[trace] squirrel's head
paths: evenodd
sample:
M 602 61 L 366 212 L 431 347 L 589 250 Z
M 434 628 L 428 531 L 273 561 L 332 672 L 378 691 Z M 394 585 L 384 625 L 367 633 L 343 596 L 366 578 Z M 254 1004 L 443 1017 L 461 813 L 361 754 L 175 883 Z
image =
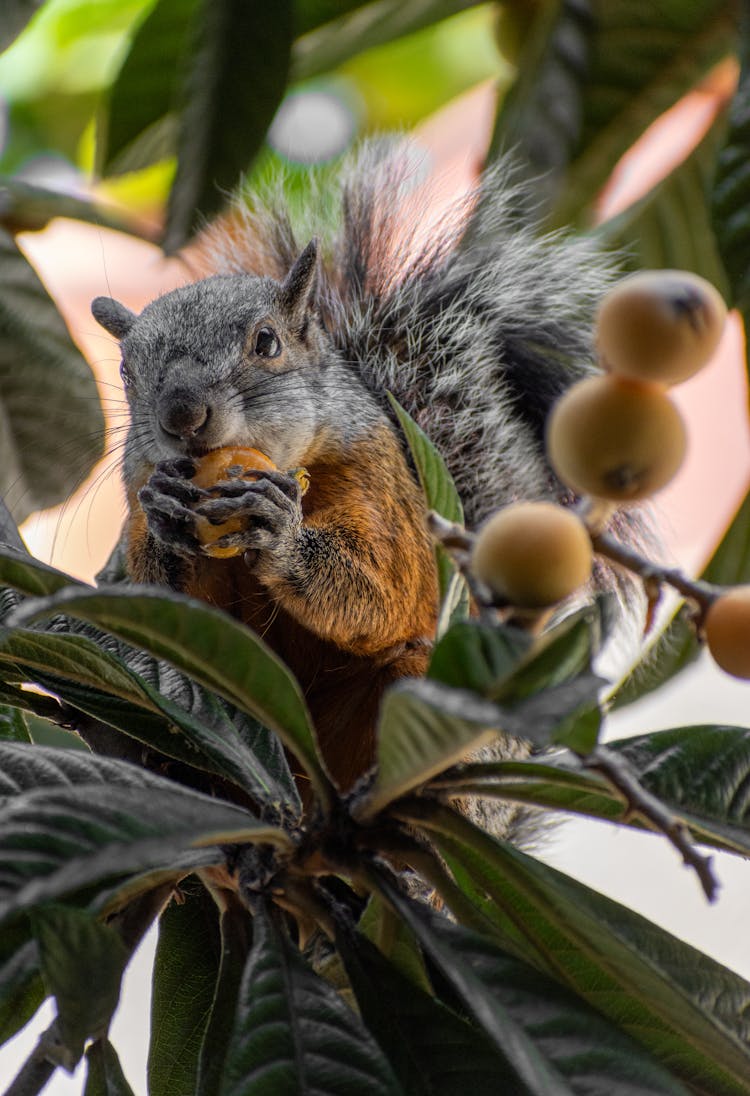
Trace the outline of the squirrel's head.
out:
M 196 455 L 227 445 L 248 445 L 262 450 L 281 468 L 303 463 L 326 424 L 326 391 L 332 391 L 331 372 L 340 370 L 340 363 L 321 321 L 318 300 L 318 244 L 313 239 L 297 258 L 283 281 L 243 274 L 213 277 L 170 292 L 150 303 L 139 316 L 111 298 L 99 297 L 92 302 L 93 317 L 120 342 L 122 357 L 121 372 L 131 409 L 132 422 L 126 456 L 135 477 L 137 465 L 149 465 L 178 454 Z

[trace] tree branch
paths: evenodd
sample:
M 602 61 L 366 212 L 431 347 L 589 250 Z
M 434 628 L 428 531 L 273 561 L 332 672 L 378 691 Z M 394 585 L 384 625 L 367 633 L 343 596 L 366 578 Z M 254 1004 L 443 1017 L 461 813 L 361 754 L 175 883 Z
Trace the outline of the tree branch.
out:
M 625 761 L 600 745 L 581 760 L 586 767 L 601 774 L 624 799 L 630 814 L 636 814 L 653 829 L 665 835 L 682 856 L 684 863 L 695 871 L 708 900 L 714 902 L 720 885 L 712 870 L 712 858 L 701 853 L 693 843 L 686 823 L 670 811 L 662 802 L 643 787 Z

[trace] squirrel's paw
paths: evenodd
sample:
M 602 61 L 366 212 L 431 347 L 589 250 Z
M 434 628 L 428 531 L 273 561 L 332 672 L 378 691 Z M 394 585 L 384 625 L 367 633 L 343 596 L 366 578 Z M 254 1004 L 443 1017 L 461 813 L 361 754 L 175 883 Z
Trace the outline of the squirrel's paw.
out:
M 195 470 L 195 463 L 188 458 L 178 459 L 160 462 L 145 485 L 138 491 L 138 499 L 147 519 L 149 531 L 175 554 L 188 558 L 194 557 L 200 553 L 201 548 L 197 533 L 196 513 L 192 507 L 208 494 L 189 481 Z
M 231 531 L 219 536 L 203 550 L 212 555 L 218 550 L 231 550 L 237 554 L 248 551 L 281 551 L 296 540 L 302 520 L 301 501 L 302 492 L 298 480 L 293 476 L 284 473 L 268 471 L 254 481 L 232 480 L 219 483 L 215 489 L 222 497 L 203 501 L 196 506 L 195 513 L 215 526 L 231 525 Z

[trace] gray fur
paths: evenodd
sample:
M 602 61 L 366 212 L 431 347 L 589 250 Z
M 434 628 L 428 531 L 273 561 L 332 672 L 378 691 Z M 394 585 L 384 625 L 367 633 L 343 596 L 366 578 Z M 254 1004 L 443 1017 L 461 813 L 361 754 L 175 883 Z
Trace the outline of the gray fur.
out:
M 464 501 L 469 524 L 477 524 L 499 505 L 518 497 L 533 498 L 560 493 L 543 456 L 543 424 L 550 405 L 569 383 L 593 368 L 591 324 L 595 304 L 614 278 L 612 265 L 587 238 L 539 237 L 529 220 L 527 192 L 514 184 L 511 165 L 504 161 L 486 174 L 476 191 L 458 203 L 422 243 L 417 237 L 423 210 L 428 206 L 414 162 L 387 141 L 368 142 L 348 161 L 335 181 L 323 176 L 303 209 L 294 217 L 283 195 L 270 194 L 238 209 L 243 231 L 208 233 L 208 255 L 211 268 L 227 273 L 272 271 L 281 276 L 294 262 L 301 244 L 317 233 L 325 241 L 320 304 L 337 349 L 387 411 L 384 392 L 389 389 L 428 433 L 445 458 Z

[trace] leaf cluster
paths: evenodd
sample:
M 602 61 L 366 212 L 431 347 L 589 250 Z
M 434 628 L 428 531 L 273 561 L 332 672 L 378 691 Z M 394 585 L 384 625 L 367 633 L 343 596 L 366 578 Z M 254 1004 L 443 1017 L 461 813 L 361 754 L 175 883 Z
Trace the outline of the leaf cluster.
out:
M 660 928 L 487 832 L 479 819 L 521 823 L 563 811 L 642 828 L 649 820 L 595 762 L 602 716 L 602 682 L 592 668 L 610 619 L 604 603 L 586 606 L 534 638 L 508 625 L 466 618 L 467 594 L 446 556 L 438 559 L 444 608 L 428 677 L 392 688 L 381 709 L 376 768 L 344 797 L 327 773 L 299 686 L 263 642 L 217 609 L 165 591 L 86 586 L 30 558 L 6 510 L 0 514 L 0 1020 L 4 1042 L 52 995 L 58 1015 L 8 1092 L 38 1092 L 54 1071 L 87 1059 L 86 1094 L 131 1092 L 107 1032 L 124 970 L 146 930 L 159 919 L 148 1079 L 151 1095 L 341 1092 L 590 1094 L 650 1093 L 734 1096 L 748 1092 L 750 985 Z M 737 36 L 738 4 L 723 0 L 645 6 L 632 0 L 542 0 L 504 4 L 499 44 L 515 43 L 517 76 L 498 110 L 492 154 L 512 144 L 537 189 L 540 225 L 589 227 L 596 197 L 620 156 L 651 123 L 719 62 L 742 61 L 738 95 L 695 150 L 637 204 L 598 230 L 605 245 L 626 246 L 635 264 L 684 266 L 712 279 L 746 310 L 746 37 Z M 120 63 L 99 107 L 97 164 L 104 175 L 174 156 L 176 167 L 164 218 L 164 244 L 174 250 L 219 206 L 262 149 L 268 125 L 288 87 L 474 5 L 463 0 L 255 3 L 248 0 L 155 0 L 138 6 Z M 0 284 L 0 425 L 0 467 L 17 486 L 17 515 L 66 494 L 100 450 L 101 422 L 90 375 L 14 237 L 60 214 L 123 227 L 124 220 L 93 201 L 0 179 L 3 260 Z M 736 726 L 681 727 L 607 745 L 626 773 L 705 845 L 747 856 L 750 731 Z M 627 704 L 672 677 L 698 653 L 687 615 L 678 613 L 655 652 L 614 692 L 614 704 Z M 433 447 L 401 416 L 429 502 L 449 520 L 460 520 L 460 504 Z M 708 568 L 711 582 L 750 579 L 745 502 Z M 39 718 L 75 730 L 83 750 L 37 746 L 30 731 Z M 488 759 L 482 749 L 500 734 L 523 738 L 540 751 L 524 759 Z M 9 43 L 40 5 L 16 0 L 0 14 L 0 37 Z M 29 398 L 54 384 L 65 435 Z

